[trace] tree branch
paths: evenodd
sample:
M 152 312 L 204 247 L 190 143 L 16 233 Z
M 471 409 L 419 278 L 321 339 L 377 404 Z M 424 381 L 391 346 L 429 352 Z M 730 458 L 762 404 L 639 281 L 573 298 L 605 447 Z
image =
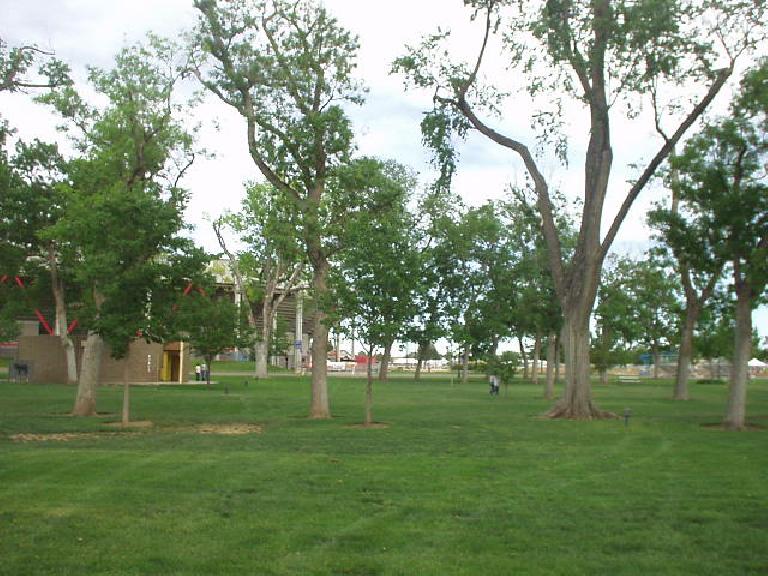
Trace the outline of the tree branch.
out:
M 287 281 L 284 286 L 285 288 L 282 293 L 278 297 L 274 305 L 274 309 L 276 310 L 286 297 L 293 292 L 293 289 L 299 278 L 304 269 L 304 265 L 301 263 L 297 263 L 294 268 L 293 272 Z
M 537 196 L 537 203 L 542 219 L 542 229 L 548 248 L 548 254 L 554 283 L 558 294 L 564 294 L 565 285 L 564 270 L 562 260 L 562 249 L 556 226 L 553 209 L 547 183 L 539 169 L 528 147 L 520 142 L 499 133 L 482 122 L 463 98 L 452 102 L 479 132 L 498 144 L 514 151 L 523 161 L 534 182 L 534 186 Z
M 486 13 L 486 20 L 484 36 L 480 51 L 477 58 L 474 69 L 458 91 L 458 99 L 464 99 L 469 88 L 476 80 L 484 55 L 490 35 L 491 25 L 491 16 L 494 2 L 489 2 Z
M 253 117 L 254 114 L 252 110 L 246 109 L 247 133 L 249 152 L 254 162 L 265 177 L 272 185 L 286 193 L 297 202 L 301 203 L 303 200 L 297 191 L 276 174 L 261 156 L 256 138 L 255 131 L 256 123 Z M 246 96 L 250 100 L 250 93 Z
M 213 221 L 212 226 L 217 238 L 219 244 L 229 261 L 229 266 L 235 280 L 236 286 L 246 304 L 249 324 L 253 329 L 256 325 L 256 321 L 251 304 L 246 291 L 241 273 L 237 261 L 232 253 L 228 249 L 221 230 L 221 221 Z
M 294 72 L 293 68 L 283 56 L 281 51 L 268 24 L 276 14 L 272 14 L 270 17 L 264 16 L 262 19 L 262 28 L 279 64 L 284 70 L 286 78 L 286 85 L 288 92 L 292 97 L 300 111 L 306 116 L 309 112 L 309 108 L 306 101 L 301 96 L 298 88 L 293 80 L 294 76 Z
M 734 65 L 732 61 L 728 68 L 720 70 L 716 79 L 703 99 L 693 109 L 684 120 L 672 136 L 667 140 L 648 165 L 641 176 L 630 189 L 623 203 L 601 245 L 601 254 L 604 259 L 617 234 L 620 227 L 638 195 L 653 176 L 658 168 L 685 133 L 704 112 L 711 102 L 719 92 L 733 72 Z

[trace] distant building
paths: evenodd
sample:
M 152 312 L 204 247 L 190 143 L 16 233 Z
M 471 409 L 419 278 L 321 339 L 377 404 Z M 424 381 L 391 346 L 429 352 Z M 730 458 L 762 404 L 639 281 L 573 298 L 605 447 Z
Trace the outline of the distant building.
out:
M 66 382 L 67 378 L 64 347 L 60 337 L 52 335 L 51 324 L 45 319 L 54 317 L 52 302 L 41 303 L 41 308 L 19 319 L 20 335 L 16 342 L 3 343 L 0 347 L 0 355 L 11 358 L 11 375 L 18 374 L 28 381 L 37 383 Z M 163 382 L 184 383 L 194 377 L 190 346 L 183 342 L 149 343 L 139 338 L 131 344 L 128 355 L 123 359 L 115 361 L 106 345 L 102 361 L 99 380 L 104 383 L 120 383 L 124 378 L 131 382 Z M 310 366 L 310 351 L 312 331 L 312 301 L 306 297 L 305 290 L 287 294 L 277 309 L 277 317 L 286 326 L 285 337 L 288 345 L 281 353 L 271 356 L 270 361 L 272 365 L 290 369 L 302 368 Z M 239 306 L 244 300 L 237 290 L 226 259 L 211 262 L 210 269 L 216 281 L 216 290 L 220 297 L 230 298 Z M 76 328 L 71 335 L 75 345 L 77 362 L 79 369 L 86 333 Z M 233 359 L 245 359 L 250 357 L 251 350 L 234 350 L 221 356 Z M 253 310 L 257 323 L 257 331 L 261 326 L 262 302 L 253 302 Z M 281 295 L 280 288 L 274 298 Z
M 280 304 L 277 310 L 276 320 L 284 323 L 286 327 L 285 338 L 288 345 L 283 351 L 270 357 L 270 364 L 288 369 L 309 368 L 311 363 L 310 354 L 312 340 L 313 307 L 313 301 L 308 297 L 306 287 L 288 293 Z M 214 276 L 217 286 L 217 293 L 230 297 L 239 307 L 243 301 L 243 297 L 238 291 L 227 260 L 215 260 L 209 265 L 209 270 Z M 251 302 L 258 330 L 262 328 L 262 301 Z M 250 355 L 250 351 L 233 351 L 231 356 L 241 360 L 244 355 Z M 278 287 L 277 291 L 274 296 L 276 301 L 283 293 L 284 287 Z M 300 330 L 296 324 L 300 324 Z
M 160 343 L 148 343 L 138 338 L 130 346 L 128 355 L 120 360 L 114 360 L 106 346 L 100 369 L 99 379 L 101 383 L 120 383 L 126 381 L 133 383 L 166 382 L 171 383 L 184 383 L 189 381 L 192 369 L 188 345 L 182 342 Z M 19 338 L 13 372 L 19 375 L 24 374 L 26 380 L 36 383 L 67 382 L 67 377 L 65 353 L 61 337 L 47 335 L 23 336 Z M 79 368 L 82 355 L 84 340 L 75 337 L 76 360 Z

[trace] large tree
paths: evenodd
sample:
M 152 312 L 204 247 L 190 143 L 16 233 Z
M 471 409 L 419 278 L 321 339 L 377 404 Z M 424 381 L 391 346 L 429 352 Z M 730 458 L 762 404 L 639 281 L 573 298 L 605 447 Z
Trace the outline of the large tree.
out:
M 110 70 L 90 69 L 89 76 L 92 86 L 106 103 L 101 106 L 91 106 L 69 85 L 40 98 L 53 105 L 72 127 L 78 155 L 66 164 L 66 181 L 62 186 L 64 210 L 59 220 L 40 234 L 44 240 L 56 242 L 65 260 L 70 262 L 77 283 L 82 289 L 82 304 L 78 317 L 88 333 L 83 353 L 76 400 L 73 413 L 82 417 L 96 412 L 96 389 L 105 339 L 114 344 L 124 342 L 126 329 L 133 334 L 146 313 L 147 297 L 157 279 L 173 271 L 174 254 L 188 245 L 179 235 L 184 227 L 182 216 L 187 194 L 178 184 L 194 157 L 192 136 L 181 126 L 182 105 L 178 101 L 176 89 L 185 72 L 175 64 L 178 52 L 171 42 L 152 37 L 147 44 L 126 48 L 117 55 L 114 68 Z
M 690 368 L 694 353 L 694 333 L 701 314 L 710 299 L 714 294 L 718 282 L 722 276 L 725 260 L 723 237 L 726 232 L 718 220 L 718 214 L 699 210 L 693 203 L 681 198 L 678 158 L 673 156 L 670 160 L 669 178 L 672 195 L 671 202 L 656 206 L 648 215 L 649 223 L 658 230 L 657 239 L 659 243 L 657 250 L 667 254 L 681 282 L 685 302 L 682 310 L 679 325 L 679 339 L 678 358 L 673 396 L 676 400 L 685 400 L 689 398 L 688 384 Z
M 64 210 L 65 195 L 60 192 L 64 161 L 56 146 L 38 141 L 27 143 L 20 140 L 16 142 L 15 155 L 9 156 L 0 148 L 0 211 L 3 215 L 0 225 L 0 231 L 3 241 L 0 251 L 0 267 L 6 275 L 22 274 L 37 284 L 41 281 L 49 288 L 54 301 L 55 315 L 51 331 L 62 339 L 65 352 L 68 383 L 73 384 L 77 381 L 75 345 L 69 333 L 72 327 L 68 321 L 67 288 L 70 271 L 62 269 L 59 245 L 54 239 L 42 240 L 39 233 L 57 222 Z M 45 262 L 47 266 L 37 266 L 36 262 Z M 40 275 L 49 276 L 44 280 Z
M 55 304 L 55 320 L 53 331 L 62 338 L 66 351 L 68 382 L 73 383 L 77 377 L 74 346 L 68 332 L 63 272 L 58 268 L 56 242 L 41 243 L 35 233 L 57 219 L 59 213 L 58 198 L 55 188 L 62 158 L 55 146 L 38 141 L 32 143 L 16 142 L 16 154 L 9 158 L 4 148 L 6 135 L 14 132 L 0 113 L 0 188 L 3 218 L 3 235 L 6 241 L 0 250 L 0 259 L 4 273 L 13 275 L 14 263 L 6 261 L 6 257 L 23 255 L 26 260 L 24 274 L 30 274 L 29 256 L 41 257 L 47 261 Z M 32 44 L 11 46 L 0 37 L 0 92 L 24 92 L 32 90 L 58 88 L 71 85 L 69 66 L 54 57 L 53 53 Z
M 352 132 L 342 107 L 345 102 L 361 103 L 361 90 L 352 79 L 358 45 L 356 39 L 320 6 L 309 0 L 290 2 L 286 0 L 194 0 L 200 16 L 196 37 L 199 60 L 197 75 L 203 85 L 221 100 L 235 109 L 246 121 L 248 150 L 253 161 L 268 182 L 293 202 L 301 216 L 302 237 L 313 274 L 312 285 L 315 301 L 319 303 L 326 301 L 330 257 L 326 229 L 328 179 L 336 167 L 347 162 L 352 148 Z M 311 418 L 330 418 L 326 348 L 328 336 L 325 309 L 317 308 L 313 322 Z
M 606 415 L 592 402 L 589 357 L 589 321 L 597 290 L 602 264 L 631 206 L 673 147 L 704 112 L 732 74 L 737 57 L 754 42 L 753 28 L 762 25 L 763 4 L 750 1 L 702 2 L 695 0 L 643 0 L 631 2 L 616 0 L 550 0 L 524 3 L 511 0 L 464 0 L 483 27 L 477 58 L 469 63 L 451 62 L 443 45 L 448 33 L 435 34 L 395 62 L 394 69 L 404 73 L 411 84 L 434 90 L 434 107 L 422 123 L 425 141 L 435 149 L 444 185 L 455 170 L 456 158 L 451 136 L 464 136 L 472 128 L 521 159 L 537 199 L 554 284 L 564 315 L 563 341 L 566 361 L 566 384 L 563 398 L 549 411 L 552 417 L 591 418 Z M 481 70 L 490 50 L 499 49 L 509 69 L 534 96 L 549 95 L 554 108 L 534 113 L 530 119 L 539 129 L 540 143 L 554 140 L 556 153 L 566 156 L 565 138 L 559 130 L 567 97 L 582 107 L 589 121 L 584 157 L 583 203 L 577 246 L 569 258 L 564 254 L 552 207 L 549 183 L 531 144 L 523 137 L 493 126 L 486 113 L 499 113 L 505 101 L 504 94 L 483 83 Z M 684 104 L 678 99 L 665 109 L 674 128 L 623 194 L 622 205 L 604 235 L 601 228 L 613 163 L 611 123 L 620 110 L 629 110 L 632 117 L 637 117 L 637 105 L 646 95 L 674 94 L 681 85 L 692 97 Z
M 721 241 L 723 253 L 730 263 L 731 288 L 735 297 L 734 343 L 728 407 L 724 423 L 728 428 L 740 429 L 746 426 L 746 397 L 747 365 L 752 353 L 752 311 L 763 295 L 768 281 L 768 187 L 765 177 L 765 167 L 768 160 L 768 92 L 765 87 L 768 76 L 768 59 L 745 76 L 740 95 L 732 105 L 730 115 L 706 127 L 687 143 L 679 159 L 681 198 L 695 206 L 695 210 L 708 214 L 723 232 Z

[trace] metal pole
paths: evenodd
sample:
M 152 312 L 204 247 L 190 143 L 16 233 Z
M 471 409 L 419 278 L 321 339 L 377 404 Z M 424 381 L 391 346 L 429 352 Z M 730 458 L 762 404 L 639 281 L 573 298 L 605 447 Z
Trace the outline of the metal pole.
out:
M 180 343 L 180 351 L 179 353 L 180 357 L 179 368 L 179 372 L 178 383 L 182 384 L 186 383 L 186 379 L 184 377 L 185 372 L 184 357 L 184 342 L 183 339 Z
M 298 291 L 296 295 L 296 319 L 294 345 L 294 368 L 296 374 L 302 374 L 303 370 L 302 361 L 303 333 L 303 291 Z
M 340 348 L 341 336 L 340 331 L 337 331 L 336 334 L 335 342 L 336 354 L 336 361 L 338 362 L 340 359 Z

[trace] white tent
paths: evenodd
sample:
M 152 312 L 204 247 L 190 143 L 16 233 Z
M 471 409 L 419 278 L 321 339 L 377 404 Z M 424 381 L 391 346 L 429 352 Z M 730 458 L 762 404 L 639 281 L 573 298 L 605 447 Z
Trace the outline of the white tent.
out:
M 764 367 L 768 366 L 766 363 L 759 360 L 755 358 L 753 358 L 748 362 L 748 366 L 751 368 L 764 368 Z

